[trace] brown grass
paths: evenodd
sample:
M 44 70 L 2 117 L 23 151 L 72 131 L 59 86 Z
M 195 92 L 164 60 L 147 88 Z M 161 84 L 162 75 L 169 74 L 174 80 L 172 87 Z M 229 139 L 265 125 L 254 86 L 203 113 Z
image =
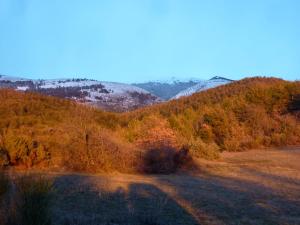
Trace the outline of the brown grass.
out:
M 56 189 L 55 196 L 52 207 L 52 223 L 58 225 L 83 225 L 87 224 L 96 225 L 108 224 L 125 225 L 159 224 L 164 225 L 194 225 L 198 224 L 205 225 L 232 225 L 247 224 L 294 225 L 300 223 L 300 176 L 300 169 L 299 165 L 300 155 L 300 148 L 285 149 L 256 150 L 234 153 L 222 153 L 219 160 L 214 161 L 200 160 L 196 162 L 200 168 L 200 172 L 190 174 L 154 175 L 150 176 L 117 174 L 113 175 L 65 174 L 55 173 L 46 175 L 53 179 Z

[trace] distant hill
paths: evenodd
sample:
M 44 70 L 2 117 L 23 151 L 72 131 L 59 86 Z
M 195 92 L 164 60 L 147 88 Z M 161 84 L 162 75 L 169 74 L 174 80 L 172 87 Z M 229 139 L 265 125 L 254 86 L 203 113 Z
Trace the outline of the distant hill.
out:
M 196 152 L 201 153 L 203 157 L 211 157 L 214 149 L 233 151 L 239 151 L 244 149 L 255 148 L 263 146 L 274 146 L 292 144 L 300 144 L 300 109 L 299 105 L 300 93 L 300 82 L 290 82 L 275 78 L 267 78 L 258 77 L 244 79 L 196 93 L 188 97 L 177 99 L 153 106 L 140 109 L 128 114 L 134 117 L 142 118 L 146 121 L 144 118 L 150 115 L 156 115 L 163 118 L 167 121 L 183 142 Z
M 175 96 L 179 92 L 195 85 L 200 81 L 195 79 L 182 80 L 176 79 L 172 79 L 169 81 L 153 81 L 142 83 L 133 83 L 133 85 L 141 88 L 144 89 L 157 96 L 164 100 L 168 100 Z
M 127 84 L 110 82 L 105 82 L 87 79 L 66 79 L 44 80 L 33 80 L 15 77 L 0 75 L 0 88 L 10 88 L 21 91 L 32 92 L 37 92 L 42 94 L 70 99 L 80 102 L 96 106 L 109 111 L 126 111 L 138 108 L 146 105 L 150 105 L 161 101 L 159 98 L 145 90 L 141 88 Z
M 274 78 L 258 78 L 245 79 L 200 92 L 187 97 L 141 108 L 130 112 L 120 113 L 110 113 L 69 100 L 41 95 L 36 93 L 15 91 L 6 89 L 0 90 L 0 165 L 20 166 L 25 168 L 36 167 L 63 169 L 80 171 L 103 172 L 112 171 L 133 172 L 170 173 L 180 167 L 190 165 L 192 158 L 203 157 L 209 159 L 217 158 L 220 151 L 240 151 L 253 148 L 263 147 L 293 145 L 300 145 L 300 118 L 299 114 L 300 82 L 290 82 Z
M 202 80 L 193 78 L 189 79 L 181 80 L 183 79 L 177 79 L 173 78 L 167 81 L 154 81 L 142 83 L 135 83 L 132 85 L 142 88 L 159 97 L 165 100 L 176 99 L 184 96 L 188 96 L 194 93 L 211 88 L 215 87 L 219 85 L 226 84 L 232 82 L 232 80 L 222 77 L 215 76 L 209 80 Z
M 120 112 L 128 111 L 169 100 L 187 96 L 197 92 L 232 82 L 229 79 L 221 77 L 215 77 L 209 80 L 203 80 L 193 79 L 181 80 L 173 78 L 169 81 L 155 81 L 143 83 L 129 84 L 111 82 L 107 82 L 88 79 L 56 79 L 50 80 L 38 79 L 36 80 L 10 76 L 0 75 L 0 88 L 9 88 L 20 91 L 31 92 L 36 92 L 47 95 L 74 100 L 86 104 L 98 107 L 107 111 Z
M 223 77 L 216 76 L 208 80 L 205 80 L 197 82 L 196 84 L 186 89 L 181 91 L 171 98 L 173 99 L 177 99 L 182 97 L 191 95 L 198 92 L 203 91 L 208 89 L 213 88 L 218 86 L 227 84 L 234 81 Z

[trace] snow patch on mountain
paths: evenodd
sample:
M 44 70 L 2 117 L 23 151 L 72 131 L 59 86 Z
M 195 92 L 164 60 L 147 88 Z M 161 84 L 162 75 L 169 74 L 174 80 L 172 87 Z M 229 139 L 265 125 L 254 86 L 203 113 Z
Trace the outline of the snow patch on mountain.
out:
M 43 88 L 45 89 L 52 88 L 56 88 L 61 87 L 59 88 L 66 87 L 89 87 L 95 85 L 103 85 L 104 90 L 105 88 L 110 93 L 119 94 L 123 94 L 127 92 L 132 92 L 149 93 L 149 92 L 141 88 L 131 85 L 122 83 L 114 82 L 106 82 L 93 80 L 83 79 L 61 79 L 57 80 L 39 80 L 33 81 L 34 83 L 39 84 L 39 88 Z
M 158 97 L 139 87 L 128 84 L 113 82 L 105 82 L 87 79 L 71 79 L 33 80 L 0 75 L 0 88 L 9 88 L 21 91 L 32 91 L 47 95 L 71 99 L 91 105 L 98 106 L 98 107 L 112 111 L 125 111 L 137 108 L 142 106 L 154 104 L 161 101 Z
M 29 87 L 27 86 L 20 86 L 16 87 L 16 90 L 23 91 L 25 91 L 29 89 Z
M 12 76 L 0 75 L 0 81 L 14 81 L 12 82 L 21 81 L 28 81 L 29 79 L 17 77 Z
M 175 95 L 172 99 L 178 99 L 185 96 L 189 96 L 195 93 L 199 92 L 212 88 L 222 85 L 228 84 L 229 83 L 233 81 L 229 79 L 222 77 L 216 76 L 208 80 L 204 80 L 200 81 L 195 85 L 184 90 Z

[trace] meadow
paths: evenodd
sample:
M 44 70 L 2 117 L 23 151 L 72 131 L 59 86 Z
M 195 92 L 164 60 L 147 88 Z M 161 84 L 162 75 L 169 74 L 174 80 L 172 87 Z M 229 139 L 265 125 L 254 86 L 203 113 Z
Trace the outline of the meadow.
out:
M 18 206 L 18 211 L 13 210 L 16 214 L 7 213 L 2 215 L 14 215 L 8 224 L 21 224 L 94 225 L 136 225 L 178 225 L 182 224 L 201 225 L 225 225 L 251 224 L 294 225 L 300 223 L 300 169 L 299 165 L 300 155 L 300 148 L 278 148 L 276 149 L 260 149 L 237 153 L 227 152 L 221 154 L 220 159 L 214 161 L 201 159 L 197 162 L 198 170 L 191 173 L 184 172 L 166 175 L 93 174 L 73 173 L 56 173 L 34 172 L 28 173 L 12 171 L 10 175 L 17 190 L 21 185 L 21 194 L 17 191 L 18 198 L 9 198 L 24 204 L 9 204 Z M 43 200 L 36 202 L 36 196 Z M 39 219 L 34 221 L 34 217 Z

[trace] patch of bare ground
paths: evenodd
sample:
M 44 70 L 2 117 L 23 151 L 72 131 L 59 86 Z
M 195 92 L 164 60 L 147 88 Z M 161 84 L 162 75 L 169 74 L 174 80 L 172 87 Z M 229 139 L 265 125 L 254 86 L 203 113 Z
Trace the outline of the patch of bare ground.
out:
M 240 224 L 277 225 L 295 225 L 300 224 L 300 148 L 281 148 L 283 149 L 260 150 L 232 153 L 222 153 L 221 158 L 215 161 L 198 160 L 199 171 L 189 175 L 185 172 L 169 175 L 127 175 L 123 174 L 101 175 L 77 174 L 65 174 L 53 173 L 48 175 L 54 178 L 56 190 L 53 208 L 53 224 L 71 225 L 95 225 L 106 224 L 123 225 L 127 224 L 148 225 L 158 224 L 163 225 L 194 225 L 198 224 L 211 225 L 236 225 Z

